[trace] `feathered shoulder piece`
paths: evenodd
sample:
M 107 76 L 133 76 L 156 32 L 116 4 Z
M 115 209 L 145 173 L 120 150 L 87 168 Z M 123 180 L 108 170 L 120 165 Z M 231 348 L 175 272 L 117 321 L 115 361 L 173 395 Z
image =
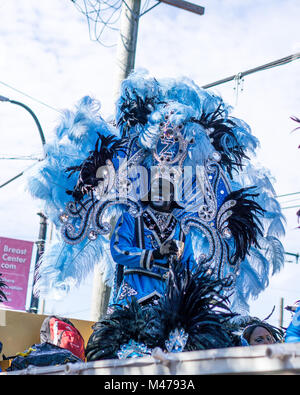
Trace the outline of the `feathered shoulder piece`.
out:
M 119 139 L 113 135 L 109 136 L 104 136 L 97 133 L 99 137 L 96 142 L 94 150 L 90 152 L 89 156 L 80 164 L 66 168 L 66 172 L 69 172 L 68 178 L 75 173 L 79 172 L 77 182 L 73 190 L 67 190 L 66 192 L 74 198 L 74 200 L 80 202 L 86 194 L 93 194 L 100 181 L 104 181 L 103 175 L 100 171 L 102 168 L 112 163 L 113 158 L 122 152 L 126 153 L 126 147 L 127 139 Z
M 134 90 L 134 98 L 130 97 L 128 90 L 125 91 L 125 96 L 121 105 L 120 106 L 121 115 L 118 121 L 118 125 L 122 130 L 122 136 L 124 137 L 128 134 L 128 130 L 133 127 L 137 125 L 145 125 L 148 121 L 148 115 L 152 112 L 154 108 L 154 104 L 158 99 L 154 97 L 147 97 L 144 99 Z
M 32 196 L 43 201 L 45 205 L 45 213 L 50 220 L 54 222 L 57 227 L 60 225 L 59 218 L 60 213 L 70 200 L 70 196 L 66 192 L 66 190 L 72 190 L 76 184 L 78 180 L 76 172 L 82 170 L 86 169 L 100 157 L 92 153 L 99 150 L 99 133 L 102 140 L 111 135 L 118 139 L 118 133 L 117 129 L 103 119 L 100 114 L 100 103 L 96 100 L 88 96 L 84 96 L 77 104 L 73 111 L 68 110 L 64 112 L 55 129 L 54 129 L 52 137 L 46 145 L 46 156 L 44 160 L 36 165 L 31 171 L 27 173 L 27 187 Z M 69 175 L 65 170 L 70 169 Z
M 116 121 L 121 133 L 122 137 L 127 137 L 131 128 L 133 128 L 146 125 L 150 114 L 155 110 L 156 106 L 160 101 L 160 88 L 158 83 L 155 78 L 149 77 L 145 71 L 139 71 L 141 72 L 131 74 L 131 77 L 123 81 L 121 87 L 121 93 L 116 105 Z
M 258 240 L 259 236 L 263 237 L 263 226 L 260 220 L 263 216 L 265 211 L 255 200 L 259 193 L 250 193 L 255 189 L 254 185 L 253 187 L 243 188 L 232 192 L 225 198 L 224 203 L 228 202 L 232 203 L 227 211 L 228 215 L 227 222 L 227 226 L 234 240 L 235 247 L 230 260 L 234 266 L 239 261 L 243 261 L 248 253 L 249 253 L 251 246 L 259 248 Z
M 113 274 L 114 264 L 108 253 L 107 240 L 100 237 L 93 243 L 84 237 L 78 238 L 78 243 L 68 244 L 62 237 L 62 229 L 68 217 L 86 214 L 89 208 L 81 203 L 93 193 L 93 189 L 102 175 L 97 170 L 104 166 L 108 160 L 113 160 L 115 153 L 123 150 L 123 143 L 119 136 L 118 129 L 110 123 L 106 122 L 100 114 L 100 103 L 88 95 L 80 100 L 72 111 L 68 110 L 64 112 L 46 146 L 46 157 L 27 173 L 27 188 L 33 197 L 42 201 L 44 213 L 55 226 L 57 231 L 52 242 L 47 243 L 44 253 L 39 263 L 39 280 L 35 285 L 36 294 L 51 294 L 60 297 L 79 284 L 98 262 L 103 272 L 105 281 L 110 281 Z M 72 205 L 73 209 L 66 215 L 64 211 Z M 77 230 L 79 226 L 77 221 L 72 229 Z M 80 228 L 78 234 L 83 233 Z
M 230 108 L 220 99 L 217 108 L 212 111 L 208 108 L 208 111 L 204 111 L 199 119 L 193 119 L 194 122 L 203 126 L 209 136 L 211 143 L 215 149 L 221 156 L 220 162 L 228 174 L 232 179 L 232 171 L 235 170 L 237 171 L 242 169 L 244 160 L 249 158 L 246 153 L 247 150 L 254 152 L 258 145 L 258 140 L 251 134 L 250 127 L 239 119 L 229 116 L 229 112 Z

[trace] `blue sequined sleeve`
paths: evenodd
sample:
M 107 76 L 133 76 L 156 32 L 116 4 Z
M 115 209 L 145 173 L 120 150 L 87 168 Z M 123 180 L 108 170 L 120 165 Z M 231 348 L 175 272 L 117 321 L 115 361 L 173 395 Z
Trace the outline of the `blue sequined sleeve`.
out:
M 136 246 L 135 237 L 135 219 L 128 214 L 129 213 L 124 213 L 119 220 L 116 226 L 115 231 L 112 237 L 111 242 L 111 253 L 114 260 L 120 264 L 132 268 L 141 268 L 151 270 L 153 264 L 152 259 L 152 254 L 153 250 L 149 249 L 141 249 Z

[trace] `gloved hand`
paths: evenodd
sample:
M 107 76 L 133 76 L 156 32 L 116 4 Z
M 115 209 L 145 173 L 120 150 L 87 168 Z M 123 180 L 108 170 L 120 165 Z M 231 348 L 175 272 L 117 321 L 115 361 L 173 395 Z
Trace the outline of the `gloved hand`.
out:
M 175 241 L 173 240 L 168 240 L 161 245 L 160 248 L 153 251 L 153 258 L 156 259 L 162 259 L 164 256 L 175 255 L 178 253 L 178 247 Z

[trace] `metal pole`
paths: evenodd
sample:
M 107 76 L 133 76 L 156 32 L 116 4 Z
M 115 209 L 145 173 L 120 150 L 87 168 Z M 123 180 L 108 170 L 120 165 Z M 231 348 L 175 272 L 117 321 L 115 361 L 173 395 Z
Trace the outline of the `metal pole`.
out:
M 139 17 L 140 16 L 141 0 L 123 0 L 122 4 L 121 15 L 120 31 L 117 50 L 117 68 L 115 78 L 115 87 L 114 91 L 115 99 L 119 96 L 121 82 L 129 76 L 130 72 L 134 70 L 137 41 Z M 94 270 L 93 288 L 91 310 L 91 320 L 98 321 L 106 312 L 109 300 L 111 289 L 103 282 L 101 274 L 96 266 Z
M 98 265 L 96 265 L 94 269 L 93 284 L 92 298 L 90 319 L 93 321 L 98 321 L 106 314 L 109 301 L 110 297 L 111 289 L 108 285 L 106 285 L 104 281 Z M 109 236 L 109 240 L 111 239 L 117 220 L 116 216 L 113 216 L 110 220 L 110 225 L 111 223 L 112 230 Z
M 283 322 L 284 306 L 284 298 L 281 297 L 280 300 L 280 311 L 279 322 L 279 326 L 280 328 L 283 327 Z
M 120 85 L 123 80 L 126 79 L 135 66 L 135 59 L 137 42 L 139 18 L 141 5 L 141 0 L 123 0 L 122 4 L 121 15 L 120 31 L 117 50 L 117 67 L 115 83 L 115 97 L 117 98 L 120 89 Z
M 299 257 L 299 253 L 295 254 L 296 253 L 285 252 L 285 256 L 286 255 L 294 256 L 296 259 L 296 264 L 298 264 Z
M 22 107 L 30 113 L 34 120 L 38 128 L 38 129 L 43 146 L 44 148 L 45 143 L 46 143 L 42 128 L 38 119 L 35 114 L 28 106 L 21 102 L 13 100 L 9 100 L 10 103 L 18 105 Z
M 110 296 L 111 288 L 104 283 L 103 278 L 98 265 L 96 265 L 94 269 L 93 283 L 93 287 L 92 302 L 90 319 L 93 321 L 99 321 L 103 316 L 106 312 L 109 301 Z
M 195 5 L 197 4 L 192 3 L 182 0 L 159 0 L 162 2 L 175 7 L 180 8 L 184 10 L 189 11 L 196 14 L 200 15 L 204 15 L 205 8 L 201 6 Z
M 34 275 L 32 287 L 32 291 L 30 307 L 29 312 L 33 313 L 37 313 L 38 309 L 39 302 L 39 298 L 38 297 L 34 295 L 34 286 L 38 278 L 38 271 L 40 263 L 40 259 L 44 252 L 45 246 L 46 237 L 47 229 L 47 218 L 42 212 L 38 212 L 40 213 L 36 213 L 40 216 L 40 225 L 38 241 L 36 242 L 37 246 L 36 260 L 35 262 Z
M 36 263 L 35 261 L 34 275 L 32 289 L 31 302 L 29 311 L 35 313 L 38 311 L 39 298 L 33 294 L 33 289 L 35 284 L 37 280 L 38 276 L 39 261 L 44 252 L 47 229 L 47 224 L 46 217 L 43 213 L 39 212 L 40 219 L 39 240 L 36 242 L 37 246 Z M 37 117 L 30 107 L 21 102 L 14 100 L 8 98 L 0 95 L 0 102 L 6 102 L 17 105 L 25 109 L 33 118 L 38 129 L 43 148 L 44 154 L 45 158 L 45 148 L 46 140 L 40 123 Z M 22 172 L 17 175 L 0 186 L 1 188 L 24 174 Z
M 0 102 L 6 102 L 17 105 L 23 108 L 28 112 L 29 112 L 32 117 L 33 118 L 38 129 L 42 144 L 43 145 L 44 155 L 45 157 L 45 146 L 46 142 L 44 134 L 42 128 L 38 119 L 34 112 L 32 111 L 30 107 L 29 107 L 23 103 L 15 100 L 12 100 L 4 96 L 0 95 Z M 24 172 L 21 172 L 1 185 L 0 184 L 0 188 L 4 187 L 5 186 L 16 179 L 24 174 Z

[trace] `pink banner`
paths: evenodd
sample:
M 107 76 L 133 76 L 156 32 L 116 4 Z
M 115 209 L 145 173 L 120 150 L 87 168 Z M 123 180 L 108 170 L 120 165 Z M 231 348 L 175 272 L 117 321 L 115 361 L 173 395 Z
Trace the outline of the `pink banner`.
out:
M 32 255 L 33 246 L 33 242 L 0 237 L 0 266 L 1 280 L 5 282 L 8 287 L 2 288 L 7 297 L 7 301 L 0 303 L 0 308 L 2 307 L 8 309 L 21 310 L 25 310 L 29 273 Z

